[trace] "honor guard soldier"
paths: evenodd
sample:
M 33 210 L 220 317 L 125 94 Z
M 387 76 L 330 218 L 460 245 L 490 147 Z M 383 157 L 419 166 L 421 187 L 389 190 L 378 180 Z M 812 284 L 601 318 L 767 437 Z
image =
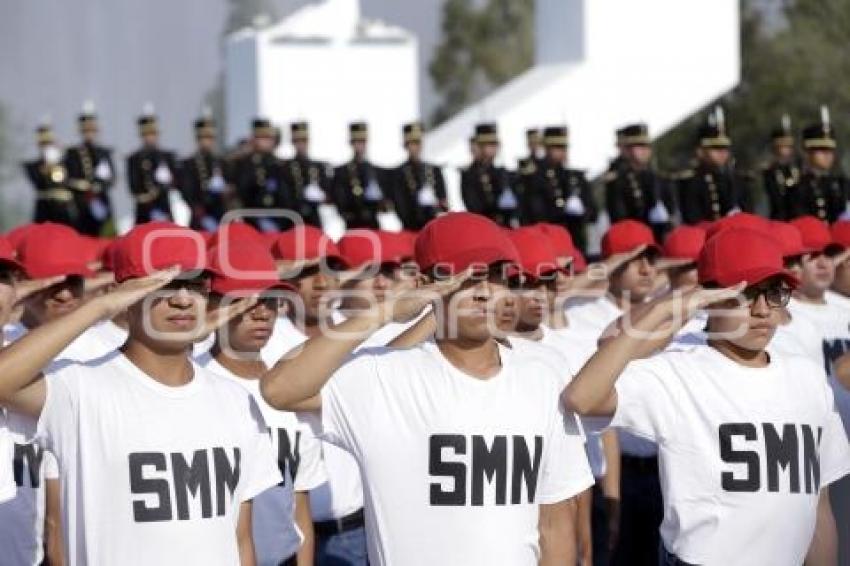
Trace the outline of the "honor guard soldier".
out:
M 694 167 L 681 172 L 677 176 L 679 203 L 683 222 L 687 224 L 696 224 L 702 221 L 714 221 L 731 214 L 742 211 L 752 212 L 750 179 L 734 169 L 730 151 L 731 140 L 727 134 L 721 110 L 718 108 L 712 121 L 698 129 L 697 163 Z
M 771 132 L 771 144 L 772 160 L 762 171 L 763 184 L 769 201 L 771 219 L 785 221 L 790 219 L 791 212 L 790 207 L 792 199 L 796 199 L 799 188 L 801 173 L 795 149 L 795 141 L 791 128 L 790 116 L 784 114 L 780 126 Z
M 378 213 L 388 209 L 389 199 L 383 188 L 386 183 L 386 172 L 372 164 L 367 160 L 368 127 L 366 123 L 358 122 L 349 125 L 350 142 L 353 152 L 352 160 L 334 169 L 333 188 L 334 196 L 339 213 L 345 222 L 348 229 L 357 228 L 378 228 Z
M 169 198 L 169 191 L 176 188 L 177 176 L 176 158 L 173 152 L 161 150 L 158 146 L 159 138 L 158 120 L 149 105 L 137 121 L 142 142 L 142 147 L 128 157 L 127 168 L 130 192 L 135 202 L 135 223 L 139 224 L 151 221 L 162 221 L 171 220 L 172 214 Z
M 283 173 L 285 184 L 293 189 L 298 206 L 298 210 L 304 223 L 321 228 L 321 221 L 319 213 L 319 206 L 329 201 L 330 181 L 329 166 L 325 163 L 311 160 L 308 153 L 309 141 L 309 127 L 307 122 L 296 122 L 291 124 L 291 136 L 294 149 L 294 157 L 284 162 Z
M 70 185 L 74 191 L 80 218 L 77 228 L 79 232 L 92 236 L 113 236 L 115 232 L 113 212 L 109 193 L 115 181 L 115 171 L 110 149 L 97 144 L 97 137 L 99 129 L 98 120 L 93 104 L 87 102 L 78 118 L 78 125 L 82 140 L 79 145 L 68 148 L 63 159 L 68 175 Z
M 671 214 L 674 208 L 674 203 L 668 182 L 655 171 L 651 163 L 653 151 L 647 125 L 640 123 L 626 126 L 617 132 L 618 145 L 621 149 L 621 156 L 615 160 L 616 164 L 602 177 L 605 188 L 606 207 L 612 224 L 625 219 L 639 220 L 652 228 L 657 242 L 662 242 L 664 236 L 671 226 Z
M 581 171 L 567 168 L 568 150 L 568 130 L 566 126 L 551 126 L 544 129 L 543 142 L 545 149 L 545 157 L 534 174 L 521 176 L 523 189 L 521 199 L 524 219 L 528 223 L 549 222 L 561 225 L 568 229 L 575 243 L 583 252 L 586 248 L 586 224 L 596 220 L 598 211 L 592 196 L 589 184 Z
M 529 153 L 526 157 L 520 159 L 518 163 L 518 170 L 520 174 L 533 172 L 540 165 L 543 160 L 544 156 L 541 134 L 539 128 L 531 128 L 526 131 L 526 140 Z
M 192 212 L 191 219 L 191 227 L 196 230 L 215 231 L 228 208 L 232 195 L 232 190 L 228 181 L 229 177 L 228 163 L 214 151 L 217 137 L 215 121 L 206 113 L 194 122 L 194 127 L 197 149 L 195 153 L 181 162 L 182 183 L 183 194 Z
M 790 206 L 792 217 L 811 215 L 831 223 L 839 219 L 847 219 L 848 215 L 848 183 L 846 177 L 834 168 L 836 143 L 835 132 L 830 123 L 828 110 L 823 106 L 821 123 L 808 126 L 802 131 L 804 155 L 804 165 L 796 198 L 792 198 Z
M 297 207 L 291 190 L 283 182 L 283 163 L 274 155 L 277 131 L 266 118 L 255 118 L 252 123 L 251 151 L 237 161 L 234 176 L 237 194 L 243 208 L 255 210 L 270 209 L 286 209 L 294 212 Z M 264 233 L 289 229 L 292 225 L 292 219 L 277 217 L 273 214 L 267 217 L 255 214 L 245 219 Z
M 55 222 L 74 227 L 78 226 L 80 221 L 80 215 L 73 191 L 68 188 L 68 178 L 67 171 L 61 160 L 62 154 L 56 144 L 55 136 L 50 123 L 46 119 L 36 129 L 37 141 L 39 152 L 38 159 L 24 163 L 24 168 L 28 178 L 36 192 L 36 200 L 34 222 Z
M 461 193 L 466 210 L 487 216 L 499 224 L 508 227 L 518 223 L 519 203 L 513 188 L 509 172 L 504 168 L 493 164 L 500 147 L 497 125 L 493 123 L 477 124 L 475 131 L 475 140 L 479 155 L 478 159 L 473 161 L 469 168 L 461 173 Z
M 433 164 L 426 163 L 421 160 L 423 125 L 419 122 L 403 125 L 404 146 L 408 154 L 408 159 L 394 171 L 393 196 L 395 210 L 405 230 L 417 231 L 439 214 L 448 210 L 446 191 L 441 169 Z

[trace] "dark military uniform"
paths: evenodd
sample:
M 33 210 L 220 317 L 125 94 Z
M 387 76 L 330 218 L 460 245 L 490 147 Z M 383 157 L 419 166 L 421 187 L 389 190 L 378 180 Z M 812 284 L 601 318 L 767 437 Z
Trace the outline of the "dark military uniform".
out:
M 75 191 L 75 198 L 80 216 L 78 231 L 91 236 L 113 236 L 115 232 L 114 216 L 109 192 L 115 181 L 115 169 L 112 159 L 111 150 L 89 141 L 84 142 L 67 150 L 63 160 L 69 179 L 69 184 Z M 85 112 L 77 119 L 82 134 L 91 134 L 98 131 L 97 119 L 93 112 Z
M 598 215 L 598 209 L 592 195 L 591 187 L 582 171 L 567 168 L 560 162 L 548 158 L 538 165 L 532 173 L 529 169 L 521 172 L 521 206 L 525 223 L 548 222 L 563 225 L 568 229 L 575 243 L 580 249 L 585 250 L 587 242 L 586 228 L 588 222 L 595 222 Z M 548 148 L 560 147 L 565 149 L 568 145 L 568 132 L 566 126 L 545 127 L 543 138 L 544 145 Z
M 405 230 L 418 230 L 440 213 L 448 210 L 445 185 L 441 169 L 436 166 L 411 157 L 393 171 L 392 193 L 395 210 Z M 403 135 L 406 148 L 410 143 L 421 143 L 423 128 L 421 124 L 417 122 L 403 125 Z
M 329 201 L 329 193 L 331 189 L 329 166 L 325 163 L 311 160 L 306 153 L 302 154 L 297 153 L 293 158 L 285 161 L 283 167 L 283 176 L 285 185 L 292 188 L 297 205 L 297 210 L 305 223 L 321 228 L 321 221 L 319 213 L 319 206 Z M 291 133 L 293 141 L 308 141 L 309 135 L 307 122 L 296 122 L 291 125 Z
M 297 209 L 292 188 L 287 186 L 283 177 L 283 162 L 271 152 L 253 150 L 237 160 L 233 177 L 236 187 L 236 193 L 243 208 L 258 211 L 265 209 L 284 209 L 294 213 Z M 246 221 L 265 232 L 289 229 L 294 223 L 292 219 L 272 216 L 265 217 L 260 213 L 246 217 Z M 276 132 L 267 119 L 255 119 L 252 124 L 254 137 L 276 137 Z
M 139 224 L 154 220 L 169 220 L 173 219 L 169 198 L 169 191 L 176 188 L 178 177 L 177 162 L 174 152 L 162 150 L 155 146 L 144 146 L 129 156 L 127 163 L 129 189 L 135 202 L 135 223 Z M 157 133 L 158 129 L 156 116 L 146 115 L 139 118 L 138 123 L 141 134 Z
M 199 148 L 194 154 L 180 162 L 181 177 L 181 187 L 184 198 L 192 211 L 190 226 L 196 230 L 215 231 L 228 208 L 230 196 L 230 167 L 224 158 L 210 150 Z M 212 137 L 214 139 L 216 135 L 215 123 L 211 118 L 203 117 L 195 121 L 194 128 L 197 139 Z
M 510 174 L 505 168 L 496 166 L 492 163 L 479 160 L 473 162 L 469 167 L 461 172 L 461 194 L 466 210 L 486 216 L 504 226 L 511 226 L 518 223 L 519 213 L 519 204 L 512 178 Z M 492 123 L 485 123 L 476 125 L 475 137 L 477 145 L 499 144 L 497 125 Z
M 735 211 L 752 212 L 752 178 L 730 166 L 719 168 L 701 161 L 693 167 L 675 175 L 679 202 L 683 223 L 694 224 L 704 221 L 715 221 Z M 732 143 L 721 126 L 707 125 L 701 128 L 699 134 L 700 146 L 706 148 L 728 148 Z
M 788 161 L 775 158 L 767 166 L 762 169 L 762 179 L 765 192 L 768 198 L 771 219 L 785 221 L 791 218 L 790 214 L 791 200 L 797 196 L 801 173 L 801 169 L 795 157 Z M 783 117 L 782 126 L 771 132 L 771 139 L 775 154 L 782 148 L 794 148 L 794 138 L 790 129 L 790 120 L 787 115 Z
M 802 171 L 799 184 L 796 191 L 790 194 L 789 203 L 789 217 L 794 218 L 805 215 L 811 215 L 831 223 L 846 215 L 850 196 L 850 186 L 846 177 L 839 171 L 823 171 L 806 164 Z M 834 150 L 836 146 L 834 131 L 829 123 L 822 123 L 806 127 L 802 132 L 804 150 Z
M 671 217 L 675 205 L 668 179 L 659 175 L 650 165 L 639 169 L 622 156 L 617 158 L 602 179 L 605 190 L 606 207 L 611 223 L 626 219 L 638 220 L 652 227 L 657 240 L 661 242 L 671 226 Z M 623 128 L 617 132 L 618 140 L 621 145 L 627 146 L 652 144 L 646 124 L 634 124 Z
M 68 186 L 68 176 L 67 171 L 60 159 L 61 155 L 54 145 L 54 135 L 49 125 L 42 125 L 37 128 L 38 145 L 44 154 L 52 150 L 58 154 L 49 158 L 43 156 L 36 160 L 25 162 L 23 166 L 29 180 L 36 192 L 36 200 L 34 216 L 34 222 L 55 222 L 74 227 L 79 226 L 81 215 L 73 192 Z
M 367 159 L 355 157 L 347 163 L 335 168 L 333 180 L 333 193 L 336 206 L 348 229 L 357 228 L 379 228 L 378 213 L 388 209 L 391 197 L 389 193 L 388 172 L 371 164 Z M 368 129 L 366 123 L 354 123 L 349 126 L 351 142 L 366 142 L 368 138 Z

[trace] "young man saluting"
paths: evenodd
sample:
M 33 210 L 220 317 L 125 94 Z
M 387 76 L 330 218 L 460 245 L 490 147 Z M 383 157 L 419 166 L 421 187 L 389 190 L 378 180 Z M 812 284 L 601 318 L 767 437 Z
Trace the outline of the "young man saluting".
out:
M 451 213 L 429 222 L 416 241 L 416 261 L 434 282 L 391 298 L 375 307 L 356 314 L 328 333 L 308 340 L 299 355 L 282 361 L 263 377 L 262 394 L 273 407 L 287 409 L 308 401 L 321 408 L 325 436 L 355 455 L 363 473 L 369 552 L 371 564 L 434 565 L 500 564 L 522 566 L 575 563 L 573 497 L 593 483 L 574 418 L 568 418 L 558 404 L 561 376 L 547 362 L 500 345 L 494 338 L 493 309 L 496 296 L 505 291 L 504 267 L 517 262 L 516 251 L 501 229 L 488 219 L 469 213 Z M 348 356 L 386 320 L 407 321 L 440 296 L 434 305 L 440 325 L 437 340 L 406 350 L 375 349 Z M 469 280 L 463 274 L 469 269 L 477 274 Z
M 192 364 L 189 357 L 199 321 L 205 321 L 208 278 L 197 270 L 205 269 L 205 256 L 189 230 L 161 225 L 135 227 L 116 247 L 113 258 L 117 288 L 30 332 L 0 353 L 0 406 L 38 418 L 39 436 L 58 460 L 61 477 L 65 553 L 69 565 L 156 564 L 254 564 L 250 517 L 252 497 L 281 481 L 259 410 L 247 391 Z M 64 347 L 98 321 L 107 320 L 127 308 L 130 336 L 120 351 L 88 363 L 49 364 Z M 219 312 L 220 320 L 234 316 L 252 304 L 246 300 Z
M 699 280 L 706 288 L 652 302 L 620 327 L 627 329 L 600 347 L 565 390 L 565 403 L 580 414 L 614 416 L 611 424 L 658 443 L 665 515 L 660 531 L 666 553 L 663 563 L 717 565 L 769 564 L 774 565 L 835 564 L 836 557 L 835 528 L 826 487 L 850 471 L 850 448 L 822 368 L 808 358 L 765 351 L 798 280 L 783 267 L 782 252 L 770 237 L 759 231 L 736 227 L 722 230 L 708 240 L 698 260 Z M 707 323 L 708 343 L 655 354 L 686 321 L 688 314 L 710 305 Z

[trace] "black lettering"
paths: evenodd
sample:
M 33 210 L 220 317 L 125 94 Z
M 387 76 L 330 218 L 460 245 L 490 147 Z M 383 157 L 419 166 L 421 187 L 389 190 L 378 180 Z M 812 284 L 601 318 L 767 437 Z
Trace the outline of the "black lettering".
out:
M 726 491 L 735 492 L 757 492 L 760 487 L 760 465 L 758 453 L 753 451 L 737 451 L 732 449 L 732 439 L 736 436 L 741 436 L 747 441 L 755 441 L 757 437 L 757 428 L 751 423 L 726 423 L 719 426 L 720 455 L 723 462 L 734 464 L 745 464 L 747 468 L 747 476 L 740 479 L 735 478 L 734 472 L 722 472 L 721 477 L 722 488 Z
M 226 513 L 225 500 L 225 487 L 229 492 L 232 499 L 240 478 L 240 473 L 241 453 L 238 447 L 233 448 L 234 457 L 232 466 L 227 453 L 224 448 L 216 447 L 213 450 L 213 457 L 216 480 L 216 500 L 217 508 L 216 512 L 217 516 L 224 516 Z
M 154 522 L 171 520 L 173 515 L 170 495 L 169 482 L 164 479 L 145 479 L 143 467 L 153 466 L 154 470 L 164 472 L 167 468 L 167 461 L 164 454 L 151 452 L 129 453 L 130 488 L 132 493 L 138 495 L 149 494 L 158 495 L 158 506 L 148 507 L 144 500 L 133 500 L 133 507 L 134 521 L 139 522 Z
M 17 487 L 29 487 L 37 490 L 40 486 L 40 471 L 44 453 L 40 446 L 35 443 L 19 444 L 14 444 L 13 469 L 14 479 Z M 26 469 L 29 482 L 28 486 L 24 482 L 24 473 Z
M 454 488 L 450 491 L 444 491 L 439 482 L 430 483 L 430 504 L 436 506 L 463 506 L 466 501 L 466 478 L 467 472 L 465 464 L 460 462 L 443 462 L 442 457 L 443 448 L 451 449 L 457 455 L 466 455 L 466 439 L 463 435 L 445 434 L 435 434 L 429 438 L 429 474 L 433 477 L 444 477 L 453 478 Z
M 511 504 L 522 504 L 522 484 L 524 479 L 529 503 L 534 503 L 536 494 L 536 489 L 543 449 L 543 436 L 534 436 L 534 452 L 533 463 L 525 437 L 514 435 L 512 443 L 512 471 Z
M 296 430 L 294 446 L 291 442 L 287 430 L 282 428 L 277 430 L 278 442 L 278 467 L 284 479 L 282 485 L 286 484 L 286 478 L 293 482 L 297 474 L 300 463 L 300 446 L 301 432 Z
M 507 464 L 507 436 L 494 436 L 492 448 L 488 448 L 485 438 L 476 434 L 472 438 L 472 506 L 479 506 L 483 505 L 485 483 L 491 483 L 495 477 L 495 498 L 497 506 L 506 504 Z
M 772 423 L 764 423 L 763 427 L 766 457 L 768 488 L 769 492 L 778 492 L 780 468 L 789 472 L 790 493 L 800 493 L 799 446 L 796 426 L 792 424 L 784 424 L 781 437 Z
M 200 493 L 202 518 L 210 518 L 212 514 L 211 487 L 208 454 L 206 450 L 198 450 L 193 453 L 191 467 L 187 463 L 182 453 L 175 453 L 171 454 L 172 472 L 174 479 L 174 488 L 178 520 L 190 520 L 189 505 L 189 499 L 190 493 L 194 498 Z
M 817 427 L 817 439 L 815 439 L 813 430 L 810 425 L 802 425 L 803 447 L 803 463 L 806 493 L 811 494 L 819 491 L 820 483 L 820 473 L 819 448 L 823 431 L 822 427 Z

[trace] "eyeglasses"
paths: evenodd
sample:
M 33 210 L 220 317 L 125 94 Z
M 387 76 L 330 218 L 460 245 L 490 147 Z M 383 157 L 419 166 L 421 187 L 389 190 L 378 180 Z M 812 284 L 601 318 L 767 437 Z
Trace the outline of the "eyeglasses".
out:
M 747 306 L 751 306 L 757 302 L 759 297 L 763 296 L 768 306 L 772 308 L 781 308 L 787 306 L 790 300 L 792 293 L 792 289 L 784 285 L 771 285 L 769 286 L 759 286 L 747 287 L 741 294 Z

